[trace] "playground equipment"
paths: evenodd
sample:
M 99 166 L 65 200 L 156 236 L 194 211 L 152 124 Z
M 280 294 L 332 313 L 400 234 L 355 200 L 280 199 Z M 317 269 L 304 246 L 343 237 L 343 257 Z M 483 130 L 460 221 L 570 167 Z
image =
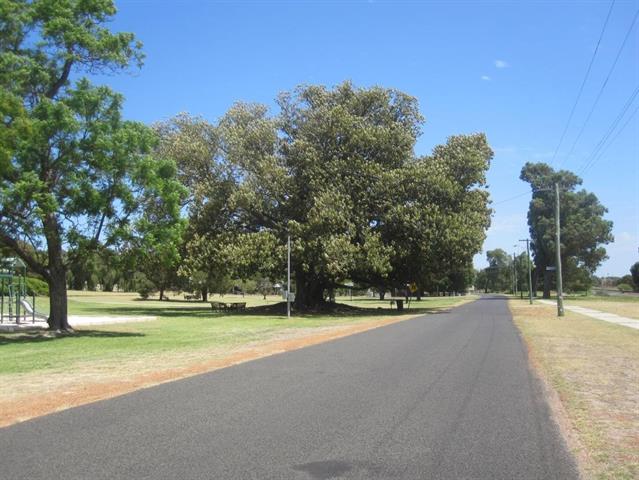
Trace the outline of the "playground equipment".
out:
M 28 300 L 26 281 L 26 266 L 22 260 L 18 258 L 5 258 L 0 260 L 0 323 L 26 323 L 30 320 L 32 324 L 37 321 L 46 321 L 47 317 L 35 310 L 35 293 L 32 297 L 32 304 Z

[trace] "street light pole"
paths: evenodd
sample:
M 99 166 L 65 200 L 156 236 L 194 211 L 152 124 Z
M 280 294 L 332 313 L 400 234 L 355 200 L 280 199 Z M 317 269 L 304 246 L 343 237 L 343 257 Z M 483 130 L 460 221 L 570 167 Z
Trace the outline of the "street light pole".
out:
M 529 243 L 529 239 L 524 239 L 526 240 L 520 240 L 520 242 L 526 242 L 527 261 L 528 267 L 528 275 L 529 297 L 529 302 L 532 306 L 533 302 L 532 279 L 531 270 L 531 263 L 530 256 Z
M 291 242 L 290 235 L 288 235 L 287 246 L 288 252 L 287 257 L 288 255 L 287 266 L 287 297 L 286 295 L 287 303 L 287 318 L 291 319 L 290 318 L 291 309 L 290 300 L 290 294 L 291 272 Z
M 563 298 L 562 285 L 561 253 L 560 234 L 560 207 L 559 184 L 555 182 L 555 198 L 556 244 L 556 262 L 557 284 L 557 302 L 558 316 L 563 318 L 564 314 Z

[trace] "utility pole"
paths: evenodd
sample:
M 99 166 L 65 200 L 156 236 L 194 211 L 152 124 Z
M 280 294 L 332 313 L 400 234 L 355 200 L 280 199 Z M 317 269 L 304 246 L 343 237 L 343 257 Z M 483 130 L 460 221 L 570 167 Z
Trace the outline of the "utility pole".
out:
M 557 302 L 558 316 L 563 318 L 564 314 L 562 283 L 561 256 L 560 231 L 560 207 L 559 184 L 555 182 L 555 202 L 556 242 L 556 263 L 557 285 Z
M 518 287 L 517 266 L 516 258 L 516 254 L 517 253 L 513 252 L 513 268 L 514 288 L 514 293 L 515 297 L 517 295 Z M 517 246 L 516 244 L 515 247 Z
M 520 240 L 520 242 L 526 242 L 527 261 L 528 271 L 528 276 L 529 296 L 529 302 L 532 306 L 533 302 L 532 280 L 531 267 L 530 253 L 529 246 L 529 240 L 528 238 L 524 240 Z
M 287 274 L 287 318 L 290 319 L 291 308 L 290 301 L 290 294 L 291 272 L 291 242 L 290 235 L 288 235 L 287 248 L 288 249 Z

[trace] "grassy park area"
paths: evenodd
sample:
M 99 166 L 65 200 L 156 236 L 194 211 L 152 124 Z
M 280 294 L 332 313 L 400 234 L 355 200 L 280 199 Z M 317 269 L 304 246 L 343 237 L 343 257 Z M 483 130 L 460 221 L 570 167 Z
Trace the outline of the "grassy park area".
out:
M 237 313 L 213 312 L 208 303 L 183 301 L 181 296 L 172 296 L 170 301 L 139 300 L 135 294 L 82 292 L 70 292 L 69 301 L 70 315 L 130 316 L 157 317 L 149 321 L 77 327 L 74 335 L 56 336 L 44 331 L 0 334 L 0 409 L 0 424 L 11 423 L 7 417 L 14 408 L 55 393 L 66 392 L 69 398 L 68 406 L 121 393 L 145 386 L 217 368 L 266 355 L 361 331 L 418 314 L 429 312 L 463 303 L 474 297 L 449 297 L 425 298 L 402 312 L 390 308 L 390 302 L 364 298 L 344 298 L 337 301 L 357 308 L 345 309 L 345 313 L 293 315 L 290 320 L 284 315 L 263 314 L 250 308 L 282 302 L 280 297 L 238 296 L 211 297 L 211 301 L 247 301 L 247 310 Z M 48 410 L 45 404 L 41 409 L 31 404 L 29 414 L 33 416 Z M 46 299 L 38 298 L 37 308 L 45 311 Z M 21 406 L 14 417 L 23 418 Z
M 282 301 L 280 297 L 270 296 L 265 300 L 260 296 L 226 295 L 222 297 L 214 296 L 210 300 L 230 302 L 239 301 L 246 302 L 248 309 L 243 312 L 233 313 L 212 312 L 209 303 L 180 301 L 182 297 L 175 295 L 171 301 L 141 300 L 133 293 L 72 292 L 69 296 L 69 314 L 87 316 L 127 316 L 156 317 L 156 320 L 106 325 L 76 327 L 77 334 L 58 338 L 46 332 L 0 334 L 0 375 L 52 369 L 68 370 L 79 364 L 95 361 L 121 362 L 146 356 L 167 355 L 181 355 L 186 351 L 191 352 L 224 347 L 229 348 L 266 339 L 283 332 L 356 324 L 372 320 L 401 316 L 408 316 L 458 304 L 469 297 L 450 297 L 428 298 L 412 303 L 412 307 L 401 312 L 390 308 L 390 302 L 367 298 L 337 299 L 341 303 L 360 308 L 346 314 L 309 314 L 293 317 L 253 314 L 250 307 L 273 305 Z M 46 312 L 47 298 L 40 297 L 37 302 L 37 308 Z
M 639 331 L 629 328 L 594 319 L 568 311 L 565 317 L 557 318 L 555 306 L 536 303 L 532 306 L 525 300 L 511 300 L 510 305 L 515 321 L 527 344 L 534 367 L 558 395 L 551 403 L 573 451 L 579 460 L 587 478 L 608 479 L 633 479 L 639 477 L 639 358 Z M 582 299 L 567 298 L 566 305 L 579 305 L 620 314 L 639 309 L 639 299 L 627 297 L 590 297 Z

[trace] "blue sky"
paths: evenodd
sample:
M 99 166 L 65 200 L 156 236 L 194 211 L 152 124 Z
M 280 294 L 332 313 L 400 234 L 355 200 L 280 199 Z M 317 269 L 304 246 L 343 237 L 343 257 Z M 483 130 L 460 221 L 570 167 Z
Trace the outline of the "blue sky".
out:
M 277 93 L 303 83 L 334 85 L 348 79 L 360 86 L 378 85 L 397 88 L 418 98 L 426 123 L 416 148 L 419 155 L 429 153 L 434 145 L 445 142 L 448 135 L 484 131 L 495 153 L 488 176 L 495 214 L 483 250 L 501 247 L 512 253 L 519 239 L 527 237 L 526 213 L 529 195 L 505 201 L 528 190 L 517 177 L 525 161 L 551 162 L 596 45 L 611 2 L 607 1 L 537 1 L 533 2 L 407 1 L 222 2 L 187 0 L 119 0 L 113 29 L 134 32 L 143 42 L 147 58 L 143 70 L 130 74 L 98 78 L 126 96 L 125 116 L 150 123 L 187 111 L 215 121 L 237 100 L 272 104 Z M 639 7 L 639 0 L 617 0 L 572 122 L 552 165 L 579 172 L 639 83 L 639 25 L 635 25 L 589 122 L 571 157 L 565 158 L 580 130 Z M 637 113 L 596 162 L 583 173 L 584 188 L 595 193 L 609 210 L 607 217 L 614 222 L 615 243 L 607 247 L 610 257 L 597 272 L 601 275 L 624 275 L 639 256 L 639 117 Z M 639 103 L 638 96 L 618 127 L 622 127 Z M 485 264 L 483 253 L 474 259 L 478 268 Z

